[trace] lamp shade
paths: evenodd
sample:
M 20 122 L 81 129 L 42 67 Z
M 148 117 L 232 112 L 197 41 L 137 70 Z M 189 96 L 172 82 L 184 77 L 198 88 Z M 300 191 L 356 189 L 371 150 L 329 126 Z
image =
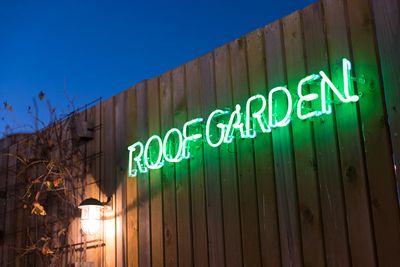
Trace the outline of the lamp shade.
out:
M 81 227 L 83 232 L 90 235 L 96 234 L 99 230 L 100 229 L 101 217 L 101 210 L 103 207 L 102 203 L 98 200 L 94 198 L 89 198 L 84 200 L 80 203 L 79 207 L 81 210 Z

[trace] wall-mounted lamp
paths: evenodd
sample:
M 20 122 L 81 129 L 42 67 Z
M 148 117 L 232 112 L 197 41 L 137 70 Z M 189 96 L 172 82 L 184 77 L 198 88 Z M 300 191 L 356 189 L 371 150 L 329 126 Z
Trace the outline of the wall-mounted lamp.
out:
M 83 232 L 90 235 L 96 234 L 100 229 L 101 219 L 101 210 L 111 202 L 111 197 L 107 197 L 107 202 L 104 203 L 94 198 L 89 198 L 84 200 L 79 204 L 79 208 L 82 210 L 81 215 L 81 227 Z

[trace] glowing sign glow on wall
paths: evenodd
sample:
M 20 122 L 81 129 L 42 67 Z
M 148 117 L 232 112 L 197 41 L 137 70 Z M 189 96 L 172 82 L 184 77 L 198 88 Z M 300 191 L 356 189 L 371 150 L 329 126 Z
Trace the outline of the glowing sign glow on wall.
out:
M 223 143 L 228 144 L 232 142 L 234 138 L 254 138 L 258 135 L 270 132 L 274 128 L 287 126 L 294 117 L 304 120 L 332 112 L 331 104 L 336 103 L 350 103 L 359 101 L 359 96 L 351 94 L 353 82 L 351 75 L 351 64 L 349 60 L 343 58 L 342 62 L 343 74 L 343 86 L 338 89 L 323 71 L 305 77 L 299 81 L 296 94 L 292 94 L 286 87 L 277 87 L 270 90 L 267 98 L 260 94 L 249 97 L 244 107 L 237 104 L 233 110 L 227 110 L 217 109 L 210 113 L 206 119 L 196 118 L 185 123 L 182 129 L 172 128 L 162 137 L 155 135 L 151 136 L 145 143 L 137 142 L 128 147 L 129 155 L 128 175 L 132 177 L 140 173 L 144 173 L 151 169 L 158 169 L 164 166 L 165 162 L 176 163 L 190 158 L 190 150 L 194 143 L 204 140 L 208 145 L 214 148 L 221 146 Z

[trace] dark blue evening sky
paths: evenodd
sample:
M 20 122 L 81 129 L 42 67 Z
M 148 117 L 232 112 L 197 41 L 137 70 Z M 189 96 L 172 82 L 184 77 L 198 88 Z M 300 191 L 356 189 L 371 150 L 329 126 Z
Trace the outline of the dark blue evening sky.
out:
M 0 0 L 0 113 L 0 131 L 3 132 L 6 124 L 10 124 L 14 127 L 31 122 L 27 110 L 28 106 L 32 106 L 32 100 L 42 89 L 60 114 L 68 111 L 64 88 L 65 83 L 68 95 L 74 100 L 75 106 L 81 106 L 99 97 L 108 98 L 144 79 L 153 77 L 208 52 L 221 45 L 292 12 L 314 2 L 314 0 L 254 0 L 238 1 L 230 0 L 176 1 L 103 1 L 99 0 L 63 1 L 22 1 L 16 0 L 10 1 Z M 13 106 L 13 112 L 4 110 L 3 101 Z

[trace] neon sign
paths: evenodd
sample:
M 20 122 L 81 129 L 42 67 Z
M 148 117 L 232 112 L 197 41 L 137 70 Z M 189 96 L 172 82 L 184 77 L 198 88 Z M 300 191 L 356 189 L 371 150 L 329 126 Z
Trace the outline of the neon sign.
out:
M 338 89 L 323 71 L 307 76 L 299 81 L 296 95 L 291 94 L 287 88 L 281 86 L 271 89 L 268 94 L 268 98 L 260 94 L 255 95 L 248 98 L 244 107 L 237 104 L 233 110 L 227 110 L 217 109 L 210 113 L 207 119 L 199 118 L 192 119 L 184 124 L 182 129 L 172 128 L 162 137 L 155 135 L 151 136 L 145 143 L 138 141 L 128 147 L 129 154 L 128 175 L 132 177 L 149 170 L 162 168 L 166 162 L 173 163 L 178 163 L 183 160 L 190 158 L 190 150 L 193 145 L 204 140 L 211 147 L 216 148 L 222 145 L 231 143 L 234 138 L 254 138 L 258 135 L 270 132 L 274 128 L 287 126 L 293 116 L 303 120 L 333 112 L 331 106 L 334 102 L 328 90 L 332 91 L 337 103 L 350 103 L 359 101 L 359 96 L 351 94 L 352 79 L 351 74 L 351 64 L 349 60 L 343 58 L 342 62 L 343 72 L 343 85 L 342 90 Z M 316 89 L 311 94 L 310 89 Z

